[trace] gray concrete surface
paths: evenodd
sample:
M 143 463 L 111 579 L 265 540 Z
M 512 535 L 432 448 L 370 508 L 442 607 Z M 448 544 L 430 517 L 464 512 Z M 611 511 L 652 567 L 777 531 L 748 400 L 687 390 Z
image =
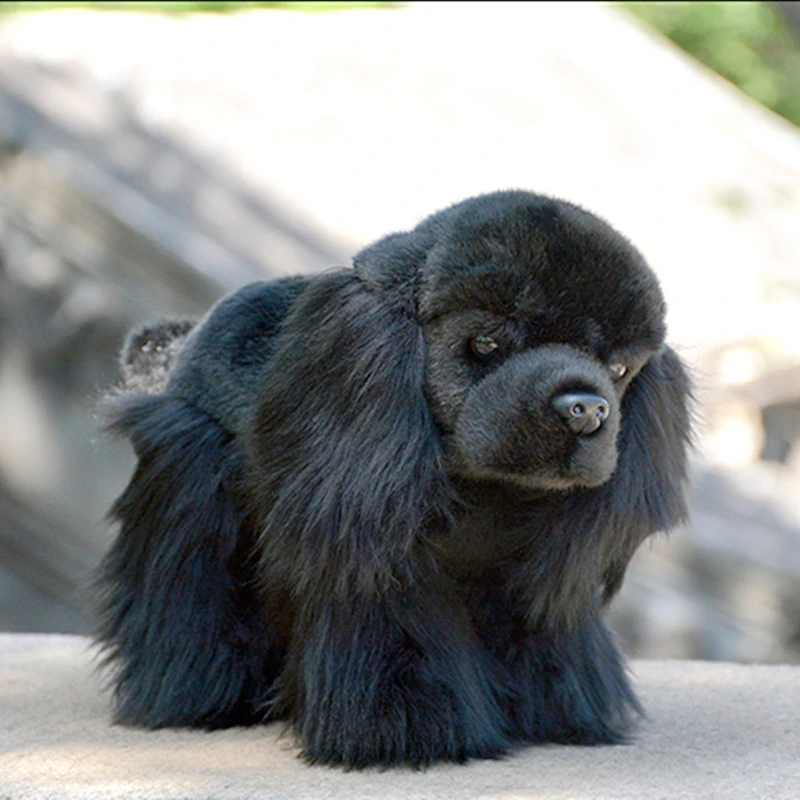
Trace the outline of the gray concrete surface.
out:
M 4 800 L 371 800 L 758 800 L 796 800 L 800 795 L 800 667 L 735 665 L 684 661 L 638 661 L 632 665 L 635 681 L 649 717 L 633 744 L 624 746 L 585 748 L 561 746 L 529 747 L 499 761 L 437 766 L 421 772 L 406 770 L 350 772 L 304 765 L 291 736 L 281 725 L 213 732 L 133 730 L 109 725 L 108 697 L 103 693 L 87 641 L 79 637 L 0 635 L 0 797 Z

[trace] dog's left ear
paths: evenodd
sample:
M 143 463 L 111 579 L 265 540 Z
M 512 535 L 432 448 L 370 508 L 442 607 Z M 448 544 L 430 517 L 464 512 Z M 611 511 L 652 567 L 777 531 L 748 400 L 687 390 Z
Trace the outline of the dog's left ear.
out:
M 372 252 L 361 269 L 327 273 L 313 280 L 298 298 L 284 324 L 261 391 L 248 448 L 248 461 L 253 465 L 251 493 L 257 498 L 257 513 L 263 534 L 261 549 L 270 573 L 281 572 L 296 590 L 303 593 L 309 585 L 328 586 L 331 591 L 368 590 L 394 582 L 406 565 L 417 535 L 442 504 L 445 477 L 438 435 L 424 393 L 425 340 L 411 309 L 415 269 L 413 261 L 386 244 L 381 251 Z
M 609 600 L 620 588 L 628 561 L 644 538 L 657 531 L 667 531 L 686 520 L 687 500 L 686 496 L 689 452 L 691 445 L 692 399 L 691 380 L 677 352 L 665 345 L 660 353 L 645 366 L 628 389 L 622 401 L 622 425 L 618 442 L 619 457 L 617 467 L 611 481 L 601 490 L 610 506 L 609 522 L 618 532 L 616 557 L 604 577 L 604 598 Z

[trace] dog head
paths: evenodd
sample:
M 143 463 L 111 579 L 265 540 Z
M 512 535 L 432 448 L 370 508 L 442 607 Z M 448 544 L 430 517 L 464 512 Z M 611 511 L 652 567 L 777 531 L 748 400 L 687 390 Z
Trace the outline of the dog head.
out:
M 503 192 L 464 201 L 431 217 L 410 233 L 389 236 L 356 256 L 356 271 L 375 289 L 396 300 L 401 296 L 423 328 L 427 347 L 426 390 L 439 431 L 449 472 L 470 478 L 507 481 L 532 489 L 555 490 L 597 486 L 610 479 L 618 460 L 617 443 L 625 394 L 642 368 L 663 350 L 665 304 L 657 280 L 638 252 L 609 225 L 572 204 L 522 192 Z
M 689 383 L 679 358 L 664 342 L 664 301 L 656 279 L 634 247 L 601 220 L 571 204 L 523 192 L 503 192 L 470 199 L 431 216 L 411 232 L 391 234 L 356 255 L 354 269 L 325 273 L 312 280 L 290 308 L 263 380 L 247 448 L 253 471 L 253 491 L 266 530 L 289 530 L 314 546 L 292 580 L 310 580 L 335 552 L 345 582 L 357 563 L 358 581 L 388 580 L 433 519 L 448 519 L 458 486 L 477 485 L 483 502 L 494 502 L 484 486 L 506 487 L 522 501 L 564 497 L 583 515 L 574 525 L 587 529 L 600 518 L 607 533 L 599 536 L 628 543 L 618 548 L 620 566 L 647 534 L 672 527 L 684 516 Z M 283 535 L 267 537 L 266 558 L 280 561 Z

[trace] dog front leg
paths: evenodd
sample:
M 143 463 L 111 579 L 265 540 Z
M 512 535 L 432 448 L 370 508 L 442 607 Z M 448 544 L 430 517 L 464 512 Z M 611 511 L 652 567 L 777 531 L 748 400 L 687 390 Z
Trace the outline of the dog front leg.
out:
M 472 757 L 495 757 L 508 750 L 509 743 L 498 697 L 502 692 L 501 679 L 457 606 L 439 593 L 412 591 L 376 596 L 319 596 L 314 604 L 309 597 L 299 617 L 288 664 L 280 681 L 284 702 L 291 706 L 305 757 L 312 762 L 359 768 L 371 765 L 408 764 L 419 768 L 437 760 L 462 762 Z

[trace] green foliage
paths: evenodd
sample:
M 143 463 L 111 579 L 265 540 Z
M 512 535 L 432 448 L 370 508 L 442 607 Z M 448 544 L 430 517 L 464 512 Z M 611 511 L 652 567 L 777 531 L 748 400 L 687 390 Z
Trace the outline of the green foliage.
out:
M 796 124 L 800 124 L 800 42 L 773 3 L 763 2 L 624 2 L 619 5 L 654 27 L 685 50 L 759 102 Z
M 243 2 L 230 1 L 182 2 L 107 2 L 97 1 L 77 2 L 0 2 L 0 12 L 43 11 L 66 8 L 81 8 L 95 10 L 177 13 L 193 13 L 206 12 L 221 13 L 234 12 L 250 8 L 278 8 L 308 12 L 319 12 L 363 8 L 383 8 L 396 6 L 394 2 Z

